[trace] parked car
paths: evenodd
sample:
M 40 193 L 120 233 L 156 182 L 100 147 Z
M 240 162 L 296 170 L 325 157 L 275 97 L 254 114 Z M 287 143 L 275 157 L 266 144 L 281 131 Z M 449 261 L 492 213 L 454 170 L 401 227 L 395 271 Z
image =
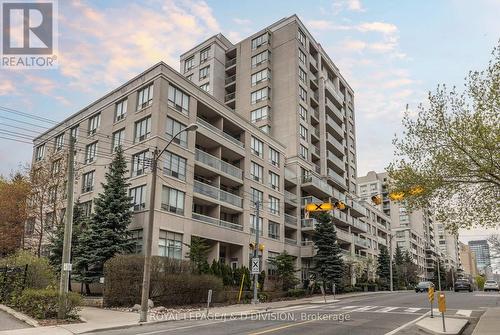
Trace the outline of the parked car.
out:
M 422 292 L 427 292 L 431 286 L 433 289 L 435 285 L 431 282 L 427 281 L 421 281 L 423 282 L 419 282 L 415 288 L 415 292 L 417 293 Z
M 499 285 L 496 281 L 492 280 L 487 280 L 484 285 L 484 290 L 485 292 L 490 291 L 499 291 Z
M 455 292 L 463 291 L 467 291 L 472 292 L 473 290 L 472 284 L 468 280 L 464 279 L 458 279 L 455 283 Z

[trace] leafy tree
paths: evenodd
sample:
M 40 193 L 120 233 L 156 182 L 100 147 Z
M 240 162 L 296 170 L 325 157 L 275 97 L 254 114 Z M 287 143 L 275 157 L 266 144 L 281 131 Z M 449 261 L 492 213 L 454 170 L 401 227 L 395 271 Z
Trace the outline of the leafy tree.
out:
M 486 70 L 470 72 L 466 79 L 464 92 L 459 92 L 454 88 L 450 90 L 444 86 L 438 86 L 436 92 L 429 94 L 427 103 L 419 105 L 417 115 L 407 112 L 403 119 L 404 132 L 402 137 L 394 140 L 396 160 L 388 167 L 391 191 L 402 191 L 408 194 L 410 190 L 422 190 L 415 195 L 404 197 L 409 209 L 416 209 L 431 206 L 437 220 L 441 221 L 451 230 L 479 225 L 487 227 L 495 227 L 500 220 L 500 211 L 498 211 L 498 201 L 500 194 L 500 42 L 492 53 L 492 58 Z
M 187 256 L 195 267 L 195 271 L 199 274 L 209 273 L 210 267 L 207 260 L 207 256 L 210 249 L 210 246 L 207 244 L 205 239 L 196 236 L 192 236 L 190 245 L 188 245 L 189 251 Z
M 476 276 L 475 280 L 478 290 L 482 290 L 484 289 L 484 285 L 486 280 L 484 276 L 481 275 L 477 275 L 479 276 Z
M 130 238 L 130 234 L 127 229 L 131 220 L 131 213 L 130 208 L 131 198 L 128 196 L 127 191 L 129 185 L 126 181 L 125 175 L 127 171 L 122 149 L 118 148 L 105 176 L 105 183 L 102 184 L 103 190 L 94 201 L 95 207 L 95 211 L 88 225 L 82 232 L 78 246 L 75 251 L 75 264 L 81 271 L 78 278 L 82 283 L 87 283 L 97 282 L 103 275 L 103 269 L 104 263 L 115 255 L 129 252 L 133 249 L 134 243 Z
M 290 255 L 286 250 L 282 253 L 275 257 L 270 259 L 269 263 L 276 269 L 276 276 L 278 281 L 281 282 L 283 291 L 287 291 L 293 288 L 297 285 L 299 281 L 295 274 L 297 270 L 296 270 L 294 266 L 295 262 L 295 256 Z
M 344 263 L 341 254 L 341 249 L 338 245 L 336 231 L 330 214 L 322 212 L 316 216 L 318 223 L 314 229 L 313 241 L 317 252 L 313 259 L 313 263 L 314 263 L 312 271 L 318 281 L 322 281 L 324 285 L 336 283 L 337 288 L 341 286 L 344 273 Z
M 413 258 L 411 254 L 408 250 L 405 250 L 403 254 L 403 267 L 402 267 L 404 282 L 405 287 L 408 288 L 417 284 L 418 280 L 418 273 L 419 269 L 417 264 L 413 261 Z
M 380 245 L 380 247 L 378 259 L 378 263 L 377 274 L 379 278 L 382 287 L 387 288 L 385 289 L 389 288 L 390 282 L 390 259 L 387 247 L 384 245 Z

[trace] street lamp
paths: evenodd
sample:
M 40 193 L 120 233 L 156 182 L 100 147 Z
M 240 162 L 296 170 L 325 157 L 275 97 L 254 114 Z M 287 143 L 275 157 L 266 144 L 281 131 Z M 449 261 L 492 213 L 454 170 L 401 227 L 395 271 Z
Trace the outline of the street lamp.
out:
M 151 265 L 152 243 L 154 216 L 155 199 L 156 191 L 157 167 L 158 160 L 172 142 L 183 132 L 196 131 L 199 125 L 191 124 L 175 133 L 163 149 L 160 152 L 156 147 L 153 152 L 151 160 L 152 177 L 151 179 L 149 211 L 146 239 L 144 267 L 141 301 L 140 322 L 147 322 L 147 318 L 149 294 Z

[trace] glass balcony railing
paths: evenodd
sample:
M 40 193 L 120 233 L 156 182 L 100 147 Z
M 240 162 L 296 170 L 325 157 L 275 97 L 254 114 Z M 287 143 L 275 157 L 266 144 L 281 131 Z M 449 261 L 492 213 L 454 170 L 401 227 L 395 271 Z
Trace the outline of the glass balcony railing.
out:
M 293 203 L 297 203 L 297 195 L 285 190 L 284 192 L 285 198 L 285 200 Z
M 243 143 L 239 140 L 231 135 L 225 132 L 206 121 L 200 118 L 197 118 L 197 124 L 198 124 L 220 136 L 230 141 L 238 146 L 242 148 L 244 148 L 244 143 Z
M 223 101 L 227 102 L 232 100 L 235 99 L 235 92 L 230 93 L 225 95 L 225 100 Z
M 343 160 L 339 158 L 334 154 L 330 151 L 328 151 L 327 154 L 328 159 L 332 161 L 335 165 L 341 169 L 345 170 L 345 164 Z
M 295 245 L 297 245 L 297 239 L 290 238 L 286 238 L 284 239 L 286 244 Z
M 326 118 L 327 124 L 335 130 L 340 136 L 344 136 L 344 131 L 343 127 L 339 126 L 331 117 L 327 115 Z
M 329 176 L 334 180 L 341 185 L 346 186 L 346 183 L 344 178 L 340 175 L 330 168 L 328 170 L 328 176 Z
M 334 136 L 328 133 L 327 134 L 327 138 L 328 142 L 334 146 L 341 154 L 344 154 L 344 147 L 343 142 L 339 142 Z
M 238 196 L 220 189 L 216 187 L 203 183 L 199 181 L 195 180 L 194 182 L 193 191 L 200 194 L 213 198 L 217 200 L 222 201 L 241 208 L 243 207 L 243 199 Z
M 297 217 L 289 214 L 285 214 L 285 223 L 290 225 L 297 226 Z
M 236 75 L 232 75 L 232 76 L 225 78 L 225 84 L 227 85 L 231 83 L 235 82 L 236 78 Z
M 352 242 L 352 235 L 348 232 L 341 229 L 336 229 L 337 237 L 337 238 L 342 240 L 345 241 Z
M 317 220 L 313 218 L 308 218 L 310 219 L 301 219 L 301 227 L 304 228 L 314 228 L 318 223 L 318 221 Z
M 226 64 L 226 68 L 230 67 L 236 64 L 236 58 L 231 59 L 227 60 L 225 66 Z
M 332 113 L 341 121 L 343 121 L 344 118 L 343 115 L 340 110 L 336 107 L 332 101 L 327 98 L 325 100 L 325 104 L 327 108 L 334 112 Z
M 216 169 L 227 174 L 237 178 L 241 180 L 243 179 L 243 171 L 237 167 L 234 166 L 226 162 L 199 149 L 196 149 L 195 156 L 196 161 L 200 162 Z
M 234 223 L 225 221 L 208 216 L 193 212 L 191 217 L 195 220 L 201 221 L 207 224 L 208 224 L 225 228 L 243 231 L 243 226 L 239 224 Z
M 285 168 L 285 179 L 292 181 L 296 183 L 297 179 L 296 173 L 293 171 L 287 168 Z
M 369 241 L 365 239 L 363 239 L 359 237 L 354 237 L 354 240 L 355 244 L 356 244 L 363 247 L 368 248 L 370 247 Z
M 302 177 L 302 183 L 307 184 L 305 183 L 310 183 L 317 187 L 319 189 L 328 194 L 330 194 L 333 192 L 333 188 L 324 180 L 313 174 L 309 174 Z
M 318 204 L 323 202 L 322 200 L 313 196 L 305 196 L 307 197 L 302 197 L 302 206 L 304 206 L 310 203 L 314 203 Z

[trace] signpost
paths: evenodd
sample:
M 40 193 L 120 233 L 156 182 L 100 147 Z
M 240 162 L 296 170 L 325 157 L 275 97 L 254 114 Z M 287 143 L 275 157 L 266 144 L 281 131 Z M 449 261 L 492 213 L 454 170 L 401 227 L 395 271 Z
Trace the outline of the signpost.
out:
M 253 260 L 252 261 L 251 274 L 260 274 L 260 261 L 259 257 L 255 257 L 251 259 Z
M 430 306 L 431 316 L 429 317 L 433 318 L 433 309 L 434 293 L 434 289 L 433 287 L 429 287 L 428 292 L 428 297 L 430 304 Z
M 440 313 L 441 311 L 443 327 L 443 332 L 446 332 L 445 321 L 446 302 L 445 295 L 443 292 L 440 292 L 438 296 L 438 306 Z
M 209 289 L 208 293 L 207 302 L 207 307 L 206 314 L 208 317 L 210 305 L 212 298 L 212 289 Z

